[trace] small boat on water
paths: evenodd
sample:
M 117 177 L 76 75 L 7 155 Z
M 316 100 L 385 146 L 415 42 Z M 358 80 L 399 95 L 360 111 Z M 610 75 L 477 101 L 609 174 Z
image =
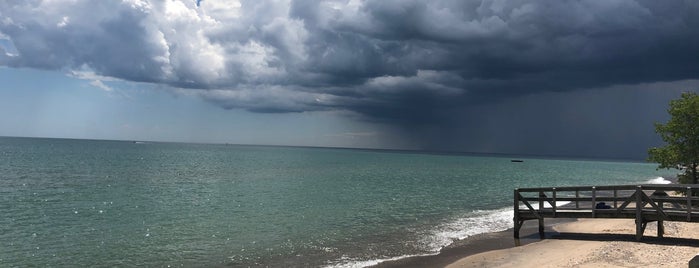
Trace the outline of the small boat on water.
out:
M 516 159 L 512 159 L 511 162 L 519 162 L 517 163 L 521 162 L 524 162 L 524 160 Z

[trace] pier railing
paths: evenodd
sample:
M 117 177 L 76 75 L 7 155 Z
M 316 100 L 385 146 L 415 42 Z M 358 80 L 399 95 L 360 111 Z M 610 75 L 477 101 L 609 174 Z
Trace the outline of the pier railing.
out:
M 663 221 L 699 222 L 699 208 L 693 206 L 699 205 L 699 197 L 693 195 L 699 193 L 699 184 L 686 185 L 663 185 L 651 184 L 645 185 L 589 186 L 561 187 L 535 188 L 519 188 L 514 190 L 514 237 L 519 240 L 519 232 L 525 220 L 538 220 L 540 237 L 544 238 L 544 218 L 624 218 L 635 219 L 636 225 L 636 240 L 641 240 L 648 222 L 658 222 L 657 235 L 662 238 L 664 232 Z

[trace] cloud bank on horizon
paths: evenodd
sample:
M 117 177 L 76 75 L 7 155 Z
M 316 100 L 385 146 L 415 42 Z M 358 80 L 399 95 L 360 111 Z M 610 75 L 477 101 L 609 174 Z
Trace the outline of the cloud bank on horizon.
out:
M 699 79 L 699 2 L 678 0 L 528 1 L 383 0 L 379 1 L 346 0 L 206 1 L 151 1 L 140 0 L 102 1 L 72 0 L 9 0 L 0 2 L 0 65 L 65 71 L 79 77 L 115 79 L 164 85 L 178 93 L 197 95 L 224 108 L 270 113 L 341 110 L 356 113 L 366 120 L 401 126 L 450 125 L 455 114 L 464 113 L 464 107 L 546 92 L 572 92 L 582 89 Z

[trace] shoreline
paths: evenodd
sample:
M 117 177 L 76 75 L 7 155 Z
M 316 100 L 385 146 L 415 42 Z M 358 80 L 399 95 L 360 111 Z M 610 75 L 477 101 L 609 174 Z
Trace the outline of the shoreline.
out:
M 538 235 L 537 223 L 525 224 L 521 230 L 521 246 L 515 246 L 512 229 L 499 232 L 479 234 L 459 241 L 441 250 L 439 254 L 427 256 L 417 256 L 383 262 L 369 267 L 382 268 L 444 267 L 451 268 L 485 267 L 686 267 L 689 261 L 699 253 L 699 224 L 688 222 L 665 222 L 665 236 L 661 238 L 656 237 L 656 223 L 649 223 L 642 242 L 635 241 L 635 224 L 633 219 L 574 219 L 562 220 L 554 219 L 545 224 L 546 239 L 540 239 Z
M 623 219 L 603 219 L 546 219 L 545 224 L 545 239 L 540 239 L 538 233 L 538 223 L 531 221 L 525 222 L 520 231 L 520 245 L 516 245 L 513 236 L 513 228 L 498 232 L 485 233 L 472 236 L 462 240 L 457 240 L 434 255 L 414 256 L 393 260 L 384 261 L 367 267 L 379 268 L 448 267 L 488 267 L 497 266 L 497 264 L 485 261 L 479 265 L 464 265 L 478 256 L 490 255 L 503 251 L 524 251 L 533 246 L 528 245 L 545 244 L 549 241 L 558 241 L 556 247 L 564 248 L 571 244 L 575 244 L 577 240 L 587 240 L 591 243 L 597 243 L 600 247 L 606 242 L 605 237 L 611 236 L 632 243 L 636 241 L 632 237 L 629 241 L 628 234 L 635 234 L 635 225 L 633 220 Z M 676 230 L 682 228 L 686 233 L 666 234 L 665 238 L 654 237 L 655 227 L 650 227 L 655 223 L 649 223 L 643 243 L 650 241 L 657 243 L 664 243 L 663 239 L 696 247 L 699 254 L 699 240 L 685 239 L 693 237 L 699 237 L 699 224 L 695 224 L 683 222 L 666 222 L 667 226 Z M 662 178 L 672 184 L 677 184 L 677 177 Z M 617 226 L 613 228 L 600 229 L 600 226 Z M 500 254 L 497 258 L 502 259 L 508 258 Z M 585 253 L 589 255 L 593 253 L 589 251 Z M 618 233 L 613 231 L 625 231 Z M 683 265 L 689 261 L 690 257 Z
M 434 255 L 418 256 L 413 256 L 395 260 L 389 260 L 367 267 L 378 268 L 410 268 L 433 267 L 445 267 L 464 258 L 482 253 L 512 248 L 516 247 L 513 235 L 513 227 L 504 231 L 484 233 L 475 235 L 461 240 L 457 240 Z M 534 221 L 528 221 L 522 228 L 520 242 L 522 247 L 523 246 L 541 241 L 538 232 L 538 223 Z M 554 227 L 557 225 L 576 221 L 573 219 L 551 219 L 545 223 L 545 230 L 547 238 L 556 234 Z

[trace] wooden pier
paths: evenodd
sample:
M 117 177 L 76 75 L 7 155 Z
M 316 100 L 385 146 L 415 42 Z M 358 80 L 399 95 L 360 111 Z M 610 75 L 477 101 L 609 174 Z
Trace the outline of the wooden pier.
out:
M 699 208 L 692 207 L 699 204 L 699 197 L 692 195 L 699 193 L 699 184 L 685 184 L 661 185 L 651 184 L 646 185 L 591 186 L 569 187 L 532 188 L 520 188 L 514 190 L 514 238 L 519 240 L 519 232 L 524 222 L 528 220 L 538 220 L 540 237 L 544 239 L 544 218 L 604 218 L 635 219 L 636 227 L 636 240 L 641 241 L 648 222 L 657 222 L 657 237 L 662 237 L 664 232 L 663 221 L 699 222 Z

